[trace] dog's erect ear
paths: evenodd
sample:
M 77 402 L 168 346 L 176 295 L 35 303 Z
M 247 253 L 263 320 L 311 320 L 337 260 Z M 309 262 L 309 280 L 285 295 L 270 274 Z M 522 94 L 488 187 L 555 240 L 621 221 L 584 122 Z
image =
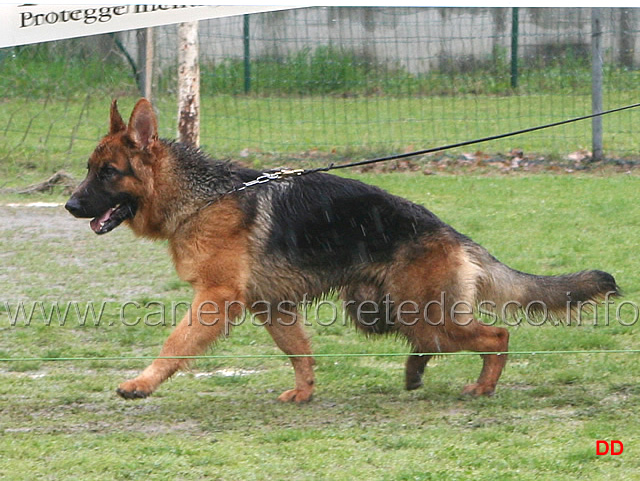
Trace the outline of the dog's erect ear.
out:
M 110 129 L 109 133 L 112 135 L 122 131 L 126 130 L 126 125 L 123 120 L 118 110 L 117 105 L 117 100 L 113 99 L 111 104 L 110 117 Z
M 138 101 L 133 110 L 127 129 L 128 135 L 138 148 L 145 149 L 157 139 L 157 120 L 151 104 L 149 101 L 143 98 Z

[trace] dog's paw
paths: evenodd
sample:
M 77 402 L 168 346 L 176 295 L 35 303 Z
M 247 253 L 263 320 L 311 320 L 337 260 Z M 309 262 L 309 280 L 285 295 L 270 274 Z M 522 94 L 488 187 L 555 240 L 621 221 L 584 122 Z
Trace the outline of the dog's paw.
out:
M 465 395 L 477 397 L 478 396 L 492 396 L 495 391 L 495 387 L 488 386 L 477 383 L 473 383 L 468 385 L 463 389 L 462 394 Z
M 418 389 L 419 388 L 423 386 L 423 382 L 421 378 L 420 377 L 416 377 L 411 379 L 407 379 L 405 383 L 405 389 L 409 391 Z
M 123 383 L 117 388 L 116 393 L 121 397 L 125 399 L 140 399 L 148 397 L 154 390 L 144 382 L 139 380 L 133 379 L 135 380 L 130 380 Z
M 302 403 L 309 402 L 312 397 L 312 390 L 291 389 L 284 392 L 278 397 L 278 401 L 283 402 L 291 402 Z

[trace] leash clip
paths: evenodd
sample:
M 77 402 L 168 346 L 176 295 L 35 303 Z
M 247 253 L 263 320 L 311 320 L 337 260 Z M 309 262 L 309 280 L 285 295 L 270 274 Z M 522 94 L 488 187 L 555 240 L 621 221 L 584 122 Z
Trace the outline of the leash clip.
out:
M 280 179 L 281 178 L 295 176 L 299 176 L 303 174 L 305 172 L 304 169 L 280 169 L 282 170 L 276 172 Z
M 258 184 L 263 184 L 271 181 L 294 176 L 300 176 L 305 172 L 304 169 L 283 169 L 285 168 L 271 172 L 265 172 L 255 179 L 248 182 L 245 182 L 241 185 L 233 189 L 232 192 L 241 191 Z

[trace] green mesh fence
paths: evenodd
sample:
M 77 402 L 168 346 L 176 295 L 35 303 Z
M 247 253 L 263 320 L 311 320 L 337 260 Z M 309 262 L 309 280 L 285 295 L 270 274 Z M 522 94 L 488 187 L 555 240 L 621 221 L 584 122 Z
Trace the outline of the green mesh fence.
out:
M 510 8 L 392 8 L 318 7 L 201 21 L 199 25 L 202 110 L 201 142 L 213 155 L 237 157 L 270 156 L 286 160 L 328 155 L 360 157 L 429 147 L 524 128 L 591 112 L 591 8 L 520 8 L 516 11 Z M 81 169 L 95 141 L 104 133 L 110 98 L 118 96 L 123 111 L 128 111 L 138 97 L 144 51 L 137 31 L 0 49 L 0 175 L 10 180 L 29 172 Z M 603 8 L 604 108 L 609 108 L 638 102 L 640 54 L 636 49 L 640 11 Z M 177 111 L 177 25 L 153 28 L 153 98 L 160 117 L 162 135 L 175 138 Z M 562 159 L 578 150 L 591 148 L 591 124 L 584 122 L 477 146 L 477 150 L 492 155 L 518 150 Z M 635 156 L 640 139 L 636 131 L 640 112 L 619 113 L 604 120 L 604 149 L 607 157 Z

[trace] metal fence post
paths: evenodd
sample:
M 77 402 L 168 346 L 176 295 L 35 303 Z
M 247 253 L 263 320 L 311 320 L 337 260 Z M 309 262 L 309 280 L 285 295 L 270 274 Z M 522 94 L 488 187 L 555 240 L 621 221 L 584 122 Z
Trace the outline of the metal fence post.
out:
M 245 94 L 249 93 L 251 86 L 251 76 L 250 53 L 250 15 L 244 15 L 243 30 L 244 54 L 244 90 Z
M 592 48 L 592 113 L 598 113 L 603 111 L 603 69 L 602 46 L 602 12 L 600 8 L 591 8 L 592 26 L 592 36 L 591 40 Z M 592 118 L 592 160 L 595 161 L 601 160 L 603 156 L 603 137 L 602 116 Z
M 512 7 L 512 21 L 511 44 L 511 87 L 515 89 L 518 87 L 518 46 L 519 24 L 519 7 Z

